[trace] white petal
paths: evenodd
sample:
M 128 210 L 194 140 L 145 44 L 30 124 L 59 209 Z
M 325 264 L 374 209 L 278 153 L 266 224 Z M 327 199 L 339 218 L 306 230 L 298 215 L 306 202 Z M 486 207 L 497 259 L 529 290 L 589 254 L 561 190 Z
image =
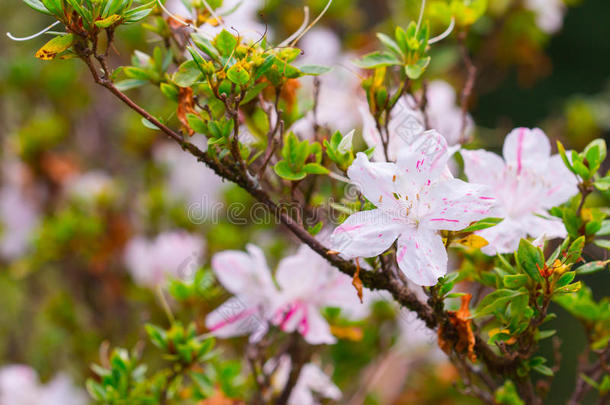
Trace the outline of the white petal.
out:
M 363 124 L 362 129 L 362 136 L 368 147 L 370 148 L 374 147 L 374 156 L 375 160 L 380 161 L 384 161 L 386 160 L 384 155 L 383 148 L 379 132 L 377 130 L 374 118 L 371 114 L 368 108 L 368 104 L 362 104 L 358 109 L 361 115 Z
M 449 158 L 448 147 L 445 138 L 435 131 L 426 131 L 418 137 L 414 143 L 403 148 L 398 153 L 397 164 L 399 178 L 408 180 L 409 184 L 402 184 L 403 187 L 410 187 L 412 184 L 420 187 L 425 185 L 430 181 L 434 181 L 440 177 L 446 169 Z
M 395 200 L 394 194 L 397 190 L 397 184 L 396 165 L 392 163 L 378 162 L 370 162 L 364 153 L 358 153 L 356 158 L 348 170 L 347 173 L 352 182 L 369 201 L 378 207 L 382 207 L 387 206 L 392 209 L 396 209 L 398 205 Z
M 556 238 L 565 238 L 567 235 L 567 231 L 562 221 L 558 218 L 548 216 L 548 218 L 544 218 L 538 215 L 530 215 L 522 220 L 523 227 L 527 230 L 528 235 L 535 238 L 539 238 L 541 235 L 545 235 L 546 239 L 549 240 Z
M 544 200 L 542 206 L 546 208 L 551 208 L 563 204 L 579 192 L 577 187 L 578 181 L 575 176 L 565 165 L 560 155 L 555 155 L 550 158 L 548 168 L 544 174 L 545 179 L 550 185 Z
M 436 231 L 420 229 L 411 233 L 401 235 L 398 241 L 397 260 L 399 267 L 407 277 L 417 285 L 430 286 L 437 284 L 438 278 L 446 275 L 448 258 L 446 250 L 441 237 Z
M 456 231 L 468 227 L 471 223 L 490 216 L 497 199 L 491 195 L 490 187 L 483 185 L 468 183 L 458 179 L 451 179 L 439 183 L 433 184 L 428 195 L 426 195 L 426 202 L 430 206 L 427 215 L 421 218 L 421 223 L 430 229 Z
M 344 223 L 335 229 L 330 239 L 332 249 L 352 258 L 357 257 L 373 257 L 379 255 L 389 248 L 396 239 L 404 225 L 396 220 L 380 209 L 358 212 L 348 217 Z
M 322 396 L 322 397 L 336 401 L 340 400 L 342 396 L 341 392 L 328 376 L 318 367 L 311 363 L 309 363 L 305 365 L 304 364 L 298 384 L 304 384 L 312 391 Z
M 225 338 L 244 335 L 261 336 L 266 332 L 268 325 L 257 307 L 238 298 L 234 297 L 226 301 L 219 307 L 207 315 L 205 323 L 207 328 L 216 336 L 220 338 Z
M 504 161 L 501 157 L 494 153 L 483 150 L 460 150 L 464 163 L 464 170 L 467 177 L 470 182 L 495 186 L 501 181 L 505 170 L 505 165 Z
M 521 223 L 510 218 L 506 218 L 496 226 L 479 231 L 477 234 L 485 239 L 489 244 L 481 249 L 482 252 L 488 255 L 511 253 L 515 251 L 518 247 L 520 239 L 525 238 L 527 234 L 526 228 L 523 227 Z
M 549 159 L 551 151 L 550 143 L 544 132 L 538 128 L 531 129 L 525 128 L 516 128 L 505 139 L 503 150 L 504 159 L 508 165 L 516 168 L 518 173 L 523 169 L 541 170 L 545 169 Z
M 323 316 L 320 314 L 318 309 L 310 306 L 307 310 L 307 314 L 303 321 L 299 326 L 298 330 L 309 344 L 315 345 L 320 344 L 332 344 L 336 342 L 336 338 L 331 334 L 329 325 Z
M 216 276 L 224 287 L 229 291 L 235 294 L 240 294 L 245 291 L 253 288 L 260 289 L 268 289 L 273 283 L 262 252 L 259 248 L 253 245 L 248 245 L 249 254 L 239 251 L 226 251 L 216 254 L 212 259 L 212 267 Z

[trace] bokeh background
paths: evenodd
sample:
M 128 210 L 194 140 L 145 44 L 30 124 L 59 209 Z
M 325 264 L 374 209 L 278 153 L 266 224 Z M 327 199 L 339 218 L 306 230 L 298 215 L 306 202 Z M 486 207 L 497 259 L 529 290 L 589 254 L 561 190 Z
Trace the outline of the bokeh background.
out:
M 214 251 L 243 248 L 250 240 L 263 245 L 274 262 L 294 245 L 271 225 L 252 225 L 221 215 L 215 220 L 200 221 L 210 203 L 252 203 L 247 195 L 233 186 L 220 182 L 190 159 L 178 153 L 154 131 L 145 127 L 137 116 L 95 85 L 79 60 L 44 62 L 34 58 L 35 52 L 46 40 L 42 37 L 19 43 L 0 35 L 0 366 L 17 363 L 31 365 L 45 382 L 62 372 L 82 386 L 103 342 L 133 348 L 144 336 L 143 326 L 147 321 L 162 324 L 167 320 L 154 292 L 125 258 L 126 247 L 134 238 L 153 237 L 165 232 L 187 232 L 205 238 L 203 268 Z M 603 0 L 566 1 L 562 23 L 552 33 L 537 26 L 537 14 L 516 0 L 491 0 L 486 16 L 476 23 L 467 43 L 479 71 L 470 110 L 477 126 L 473 144 L 499 152 L 505 135 L 515 126 L 540 127 L 570 148 L 581 149 L 590 141 L 610 134 L 610 2 Z M 390 304 L 380 302 L 365 323 L 340 325 L 345 338 L 323 354 L 334 361 L 334 379 L 349 400 L 370 403 L 478 403 L 459 394 L 452 386 L 458 376 L 434 349 L 416 350 L 418 344 L 434 343 L 434 336 L 424 335 L 409 316 L 401 316 Z M 390 32 L 395 25 L 406 25 L 419 11 L 419 0 L 337 0 L 317 28 L 335 33 L 343 54 L 356 55 L 376 48 L 375 32 Z M 552 323 L 562 337 L 563 368 L 555 379 L 548 404 L 562 403 L 573 387 L 576 358 L 584 345 L 584 335 L 574 319 L 556 307 L 560 317 Z M 275 39 L 285 38 L 301 24 L 303 1 L 256 1 L 258 24 L 267 24 Z M 50 21 L 16 0 L 0 1 L 0 27 L 16 35 L 24 37 L 45 27 Z M 430 74 L 461 88 L 465 75 L 454 37 L 449 39 L 434 52 Z M 126 63 L 135 50 L 149 51 L 155 42 L 140 25 L 120 30 L 113 64 Z M 200 320 L 223 299 L 211 288 L 197 293 L 208 298 L 176 308 L 178 318 Z M 132 96 L 158 115 L 172 116 L 160 93 L 145 89 L 133 91 Z M 607 294 L 608 272 L 587 278 L 597 297 Z M 355 381 L 367 381 L 367 376 L 377 376 L 367 395 Z M 596 194 L 591 203 L 608 207 L 608 196 Z M 323 0 L 307 1 L 315 15 L 324 5 Z M 229 352 L 239 353 L 240 340 L 228 343 Z M 606 252 L 591 250 L 585 254 L 603 258 Z M 436 33 L 445 29 L 436 23 Z M 550 348 L 542 349 L 550 357 Z

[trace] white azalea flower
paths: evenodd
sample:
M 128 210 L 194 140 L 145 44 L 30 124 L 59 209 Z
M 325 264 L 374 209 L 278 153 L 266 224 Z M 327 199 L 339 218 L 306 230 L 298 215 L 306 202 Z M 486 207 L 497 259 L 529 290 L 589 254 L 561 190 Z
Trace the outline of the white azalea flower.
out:
M 175 144 L 165 143 L 155 149 L 154 154 L 155 160 L 166 167 L 168 171 L 167 186 L 172 198 L 185 200 L 188 205 L 189 218 L 194 222 L 201 223 L 207 220 L 214 220 L 221 203 L 222 192 L 226 187 L 221 178 L 205 165 L 189 154 L 185 154 L 181 148 Z M 205 140 L 202 136 L 192 141 L 199 147 L 205 147 Z
M 320 81 L 320 93 L 318 98 L 317 113 L 318 125 L 327 126 L 344 133 L 361 125 L 361 119 L 358 110 L 360 95 L 362 91 L 358 75 L 342 67 L 350 65 L 351 55 L 342 53 L 341 41 L 337 34 L 327 28 L 314 28 L 305 35 L 299 42 L 297 46 L 303 51 L 303 55 L 297 60 L 297 66 L 318 65 L 332 67 L 333 70 L 317 77 Z M 313 139 L 313 113 L 309 112 L 305 117 L 294 123 L 291 129 L 306 139 Z M 302 81 L 303 88 L 300 93 L 309 99 L 313 96 L 313 77 Z
M 13 162 L 4 166 L 4 183 L 0 190 L 0 256 L 9 260 L 14 260 L 24 255 L 30 249 L 32 236 L 40 222 L 40 206 L 39 202 L 40 192 L 34 187 L 28 187 L 24 173 L 26 169 L 24 165 L 18 162 Z
M 116 185 L 113 179 L 106 173 L 102 171 L 92 171 L 76 176 L 74 176 L 68 180 L 66 187 L 67 193 L 72 196 L 89 201 L 93 201 L 103 196 L 112 196 L 116 191 Z
M 276 275 L 277 281 L 281 289 L 272 322 L 287 333 L 298 331 L 309 344 L 329 344 L 337 342 L 330 332 L 329 325 L 319 312 L 323 307 L 336 307 L 344 309 L 348 316 L 361 317 L 363 304 L 358 301 L 357 295 L 349 277 L 331 266 L 327 261 L 305 245 L 302 245 L 296 254 L 285 258 L 280 262 Z
M 46 385 L 42 385 L 39 381 L 36 372 L 28 366 L 22 365 L 9 365 L 0 369 L 0 405 L 83 405 L 88 403 L 86 394 L 81 390 L 75 387 L 70 379 L 66 376 L 61 374 L 57 376 Z
M 277 299 L 279 293 L 273 281 L 263 251 L 258 247 L 249 243 L 247 247 L 247 253 L 239 251 L 226 251 L 216 254 L 212 259 L 212 268 L 219 282 L 230 292 L 235 295 L 206 317 L 206 327 L 220 338 L 224 338 L 249 334 L 252 341 L 260 340 L 268 329 L 268 318 Z
M 316 405 L 320 403 L 316 400 L 317 396 L 336 401 L 340 400 L 342 396 L 341 392 L 328 376 L 316 365 L 312 363 L 307 363 L 302 368 L 298 379 L 292 391 L 288 401 L 288 405 Z M 275 369 L 272 379 L 272 385 L 276 392 L 282 392 L 288 380 L 292 366 L 290 356 L 284 355 L 280 357 L 279 362 L 272 359 L 267 362 L 264 367 L 264 371 L 268 373 Z
M 129 241 L 125 250 L 124 257 L 125 265 L 136 282 L 140 285 L 152 288 L 164 283 L 169 276 L 181 279 L 187 279 L 193 275 L 202 263 L 205 246 L 205 242 L 201 237 L 189 234 L 183 231 L 172 231 L 159 234 L 155 239 L 150 240 L 142 236 L 138 236 Z
M 566 6 L 562 0 L 525 0 L 525 7 L 526 7 L 536 14 L 536 23 L 541 30 L 549 34 L 552 34 L 560 30 L 563 24 L 563 18 L 566 10 Z
M 289 256 L 280 261 L 276 274 L 276 278 L 279 290 L 275 285 L 263 254 L 259 248 L 249 244 L 247 253 L 236 251 L 226 251 L 215 255 L 212 261 L 212 267 L 221 284 L 235 296 L 211 313 L 206 320 L 206 326 L 219 337 L 226 337 L 250 334 L 252 340 L 258 340 L 267 331 L 268 321 L 288 333 L 298 331 L 309 344 L 335 343 L 335 339 L 330 332 L 329 326 L 319 311 L 325 307 L 339 307 L 346 310 L 348 316 L 357 317 L 363 314 L 357 310 L 363 305 L 357 301 L 356 292 L 351 285 L 351 279 L 334 268 L 307 246 L 301 246 L 295 255 Z
M 427 105 L 426 110 L 430 129 L 434 129 L 444 136 L 449 146 L 459 145 L 462 125 L 462 111 L 456 103 L 456 93 L 452 86 L 440 79 L 429 83 L 427 93 Z M 391 112 L 388 126 L 390 137 L 388 144 L 389 161 L 396 161 L 397 151 L 414 142 L 426 129 L 423 114 L 417 107 L 415 100 L 411 97 L 402 97 Z M 369 147 L 375 147 L 374 157 L 376 161 L 386 161 L 380 134 L 376 126 L 375 121 L 367 106 L 364 102 L 359 108 L 363 121 L 363 138 Z M 472 133 L 474 126 L 472 118 L 467 116 L 465 135 L 467 137 Z
M 493 153 L 482 150 L 471 151 L 463 150 L 461 153 L 464 159 L 465 172 L 469 180 L 490 186 L 498 201 L 498 210 L 497 215 L 505 219 L 499 224 L 478 233 L 490 243 L 481 250 L 487 254 L 508 253 L 517 250 L 520 239 L 529 236 L 536 238 L 543 236 L 548 239 L 566 236 L 566 230 L 560 219 L 548 217 L 547 209 L 561 204 L 577 193 L 577 179 L 565 166 L 559 155 L 551 156 L 551 144 L 542 130 L 538 129 L 517 128 L 508 135 L 505 141 L 503 151 L 504 159 Z
M 488 217 L 495 200 L 487 186 L 467 183 L 452 177 L 446 168 L 449 156 L 446 140 L 435 131 L 427 131 L 410 146 L 405 147 L 398 152 L 397 163 L 371 163 L 364 153 L 359 153 L 348 171 L 348 176 L 366 198 L 378 208 L 355 213 L 333 232 L 331 239 L 332 248 L 348 257 L 372 257 L 382 254 L 398 240 L 396 257 L 400 268 L 410 280 L 419 285 L 433 286 L 447 271 L 447 253 L 438 230 L 458 231 L 468 226 L 473 222 Z

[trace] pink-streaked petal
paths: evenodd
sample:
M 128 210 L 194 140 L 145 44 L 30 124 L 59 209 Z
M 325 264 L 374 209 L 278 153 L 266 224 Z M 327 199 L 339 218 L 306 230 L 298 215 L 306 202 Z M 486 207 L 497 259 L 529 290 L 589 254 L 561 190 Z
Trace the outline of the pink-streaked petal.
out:
M 331 333 L 329 325 L 323 316 L 319 313 L 319 309 L 311 306 L 309 306 L 307 310 L 307 316 L 303 318 L 297 329 L 299 333 L 301 333 L 306 341 L 310 344 L 314 345 L 323 344 L 332 344 L 336 342 L 336 338 Z
M 220 338 L 224 338 L 247 335 L 259 337 L 265 334 L 268 327 L 267 322 L 261 315 L 259 309 L 251 304 L 234 297 L 229 299 L 216 309 L 207 315 L 205 323 L 207 328 L 216 336 Z
M 501 181 L 505 171 L 505 165 L 504 161 L 501 157 L 494 153 L 483 150 L 461 150 L 461 154 L 464 162 L 464 171 L 469 181 L 473 183 L 484 184 L 492 186 L 496 186 Z
M 398 239 L 397 260 L 399 267 L 409 280 L 418 285 L 425 286 L 431 286 L 436 284 L 439 277 L 446 275 L 448 258 L 446 250 L 441 237 L 437 232 L 421 228 L 411 233 L 405 233 Z
M 541 129 L 537 128 L 530 129 L 526 128 L 515 128 L 505 139 L 503 150 L 504 159 L 509 166 L 516 168 L 518 173 L 525 169 L 537 170 L 544 169 L 548 163 L 550 157 L 551 149 L 550 142 L 546 135 Z
M 492 215 L 496 200 L 488 186 L 476 184 L 468 183 L 458 179 L 450 179 L 433 185 L 425 203 L 429 204 L 429 210 L 427 214 L 421 218 L 421 224 L 430 229 L 441 230 L 450 230 L 454 231 L 464 229 L 474 222 Z
M 356 158 L 348 170 L 347 173 L 351 181 L 370 202 L 379 207 L 386 206 L 393 208 L 397 206 L 395 199 L 394 194 L 397 189 L 396 179 L 397 179 L 395 164 L 382 162 L 377 163 L 369 161 L 367 156 L 363 153 L 358 153 Z
M 399 176 L 408 184 L 402 184 L 403 187 L 421 187 L 440 178 L 446 169 L 449 158 L 448 147 L 445 138 L 435 131 L 431 130 L 423 133 L 411 144 L 401 149 L 398 153 L 397 163 Z
M 331 249 L 339 252 L 348 257 L 373 257 L 382 253 L 390 247 L 392 243 L 396 240 L 404 224 L 400 222 L 383 211 L 379 209 L 358 212 L 353 214 L 341 225 L 335 229 L 330 239 L 331 245 Z

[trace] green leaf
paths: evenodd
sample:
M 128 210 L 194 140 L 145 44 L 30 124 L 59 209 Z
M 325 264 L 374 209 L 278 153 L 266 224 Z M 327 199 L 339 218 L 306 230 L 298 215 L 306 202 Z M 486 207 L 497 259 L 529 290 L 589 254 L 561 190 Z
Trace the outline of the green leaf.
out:
M 557 141 L 557 145 L 558 151 L 566 167 L 572 171 L 574 173 L 576 173 L 574 169 L 567 156 L 565 149 L 563 145 L 560 141 Z
M 321 221 L 320 220 L 317 224 L 312 227 L 308 227 L 307 231 L 313 236 L 315 236 L 322 230 L 323 226 L 323 222 Z
M 151 72 L 145 69 L 137 67 L 131 66 L 125 66 L 127 67 L 123 67 L 123 71 L 128 78 L 132 79 L 136 79 L 145 81 L 149 81 L 151 78 Z
M 308 174 L 320 175 L 324 175 L 329 173 L 329 170 L 317 163 L 308 163 L 303 167 L 303 171 Z
M 601 261 L 595 261 L 587 263 L 574 270 L 579 275 L 584 275 L 593 274 L 602 270 L 606 269 L 610 260 Z
M 503 221 L 503 218 L 499 218 L 489 217 L 490 218 L 485 218 L 476 222 L 472 224 L 468 227 L 460 231 L 462 233 L 468 233 L 492 227 Z
M 398 56 L 402 56 L 402 53 L 400 48 L 398 44 L 390 37 L 382 33 L 377 33 L 378 38 L 384 45 Z
M 571 264 L 575 263 L 580 259 L 585 243 L 585 237 L 581 236 L 573 242 L 571 244 L 568 250 L 566 258 L 566 263 Z
M 165 83 L 161 83 L 160 85 L 160 89 L 163 94 L 169 99 L 175 102 L 179 101 L 178 96 L 179 98 L 179 91 L 177 87 L 171 84 Z
M 123 14 L 124 23 L 129 24 L 134 23 L 140 21 L 149 15 L 156 4 L 156 0 L 153 0 L 148 3 L 130 10 Z
M 564 287 L 570 284 L 574 279 L 577 273 L 573 272 L 565 272 L 559 279 L 556 284 L 556 287 L 559 288 Z
M 95 25 L 100 28 L 107 28 L 117 23 L 122 18 L 120 15 L 114 14 L 110 16 L 101 20 L 95 21 Z
M 189 125 L 196 133 L 203 134 L 207 133 L 208 128 L 206 124 L 200 117 L 196 115 L 191 113 L 187 113 L 186 116 Z
M 605 140 L 601 139 L 595 139 L 586 146 L 583 152 L 589 164 L 591 171 L 596 172 L 597 170 L 605 159 L 607 155 L 607 148 Z
M 178 86 L 183 87 L 191 87 L 193 84 L 202 79 L 203 76 L 201 72 L 197 63 L 193 60 L 189 60 L 181 64 L 180 66 L 173 76 L 173 80 Z
M 307 75 L 314 76 L 316 76 L 330 72 L 332 68 L 324 66 L 314 65 L 305 65 L 307 66 L 303 66 L 299 67 L 299 70 L 303 73 Z
M 257 83 L 257 84 L 253 86 L 249 86 L 243 99 L 240 104 L 243 105 L 251 101 L 261 93 L 265 88 L 269 86 L 269 82 L 264 81 L 264 82 Z
M 603 191 L 607 191 L 610 187 L 610 176 L 606 176 L 594 182 L 594 185 L 598 190 Z
M 476 318 L 488 315 L 504 307 L 513 299 L 526 293 L 525 291 L 521 290 L 517 291 L 508 289 L 499 289 L 489 294 L 483 298 L 475 310 L 473 311 L 472 318 Z
M 85 27 L 89 27 L 90 21 L 91 23 L 92 16 L 90 11 L 82 7 L 78 0 L 66 0 L 71 7 L 75 10 L 77 14 L 83 18 L 83 22 Z
M 544 267 L 544 261 L 543 256 L 539 248 L 538 248 L 528 241 L 524 239 L 522 239 L 519 244 L 517 255 L 518 262 L 521 267 L 529 277 L 538 282 L 542 282 L 542 277 L 539 270 Z
M 548 376 L 550 377 L 554 375 L 554 373 L 550 367 L 543 365 L 537 365 L 533 367 L 532 368 L 532 369 L 543 375 Z
M 504 275 L 503 280 L 504 286 L 510 289 L 518 289 L 524 286 L 528 283 L 529 279 L 527 275 L 522 274 L 518 274 L 516 275 Z
M 73 45 L 76 40 L 75 34 L 68 34 L 64 35 L 58 36 L 52 39 L 36 52 L 36 58 L 44 60 L 50 60 L 54 59 L 57 55 L 67 50 Z
M 593 242 L 596 246 L 597 246 L 607 250 L 610 250 L 610 240 L 604 239 L 598 239 Z
M 599 236 L 606 236 L 610 235 L 610 220 L 604 220 L 602 223 L 601 228 L 597 231 L 596 235 Z
M 63 5 L 61 1 L 62 0 L 42 0 L 43 5 L 54 15 L 57 17 L 61 18 L 63 15 Z
M 406 66 L 405 70 L 408 77 L 413 80 L 417 80 L 422 76 L 425 71 L 431 60 L 430 56 L 423 58 L 419 59 L 416 63 Z
M 216 37 L 214 43 L 216 48 L 222 56 L 227 57 L 231 55 L 237 45 L 237 38 L 226 30 L 223 29 Z
M 227 72 L 227 78 L 232 82 L 238 85 L 245 85 L 250 79 L 250 74 L 239 64 L 234 64 Z
M 147 128 L 154 130 L 160 130 L 157 126 L 148 120 L 144 118 L 142 118 L 141 121 L 142 124 Z
M 131 79 L 127 79 L 115 83 L 115 87 L 121 91 L 124 91 L 139 87 L 140 87 L 149 83 L 147 80 Z
M 381 67 L 397 65 L 401 64 L 401 61 L 394 55 L 390 53 L 373 52 L 364 56 L 364 57 L 358 60 L 353 61 L 354 64 L 359 67 L 365 69 L 373 69 Z
M 279 162 L 274 166 L 274 170 L 277 175 L 284 179 L 292 181 L 297 181 L 301 180 L 305 178 L 307 174 L 304 172 L 294 173 L 292 169 L 288 163 L 284 160 Z
M 591 177 L 591 175 L 589 169 L 584 163 L 579 156 L 575 160 L 573 157 L 572 165 L 575 171 L 582 179 L 587 180 Z
M 262 64 L 258 67 L 256 71 L 255 78 L 257 80 L 274 65 L 276 59 L 274 55 L 269 55 Z
M 21 0 L 27 5 L 33 9 L 37 11 L 45 14 L 50 15 L 52 14 L 44 5 L 40 0 Z

